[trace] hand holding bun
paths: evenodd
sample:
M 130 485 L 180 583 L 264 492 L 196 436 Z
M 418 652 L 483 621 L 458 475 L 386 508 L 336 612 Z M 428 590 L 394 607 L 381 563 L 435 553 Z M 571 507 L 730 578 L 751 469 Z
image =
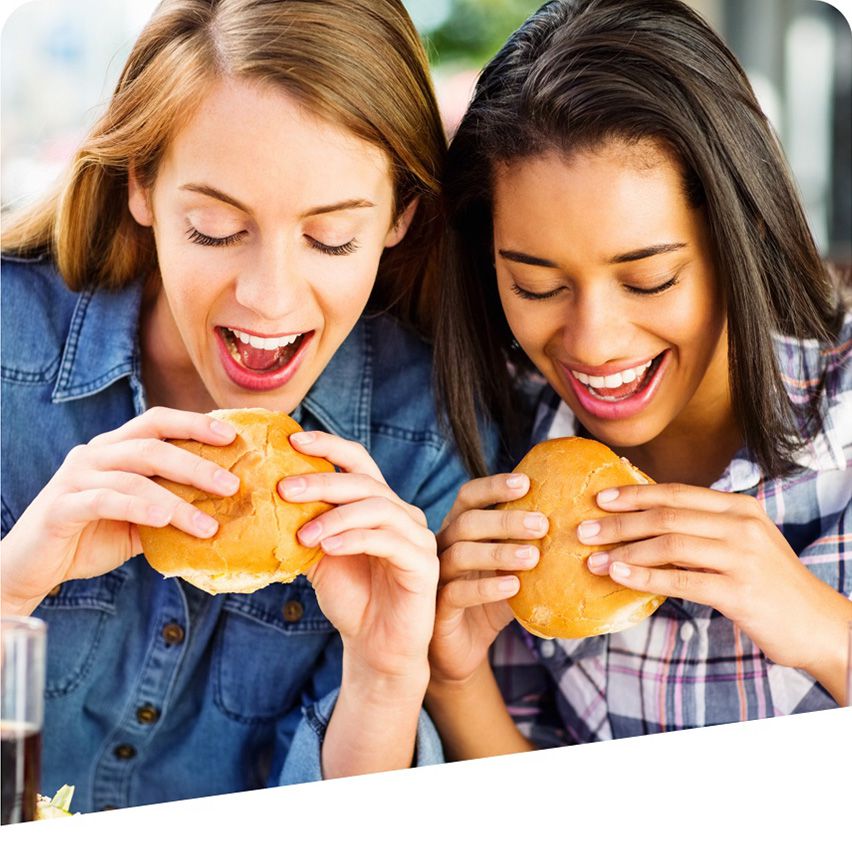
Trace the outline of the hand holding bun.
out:
M 226 446 L 213 446 L 190 440 L 171 440 L 173 444 L 221 465 L 240 477 L 240 487 L 233 496 L 223 497 L 160 478 L 156 482 L 219 521 L 219 531 L 210 539 L 197 538 L 171 525 L 159 528 L 139 525 L 138 529 L 144 553 L 150 565 L 165 576 L 178 576 L 210 594 L 226 592 L 252 592 L 273 582 L 289 582 L 316 562 L 323 553 L 320 547 L 305 547 L 299 543 L 295 533 L 303 524 L 333 507 L 323 501 L 285 502 L 275 489 L 279 481 L 289 475 L 334 471 L 334 466 L 325 459 L 302 454 L 290 445 L 289 436 L 303 429 L 287 414 L 259 409 L 214 410 L 209 415 L 227 422 L 237 430 L 237 437 Z
M 515 470 L 530 477 L 530 489 L 526 495 L 514 501 L 499 504 L 496 508 L 539 511 L 548 517 L 550 528 L 544 537 L 531 543 L 538 546 L 541 558 L 534 569 L 516 572 L 521 584 L 519 591 L 508 602 L 519 624 L 540 637 L 579 638 L 618 631 L 640 622 L 656 610 L 666 598 L 632 590 L 616 583 L 607 576 L 598 576 L 589 571 L 586 562 L 590 554 L 604 548 L 581 544 L 576 532 L 579 522 L 610 515 L 597 506 L 595 496 L 604 488 L 655 482 L 600 442 L 577 437 L 549 439 L 532 448 Z

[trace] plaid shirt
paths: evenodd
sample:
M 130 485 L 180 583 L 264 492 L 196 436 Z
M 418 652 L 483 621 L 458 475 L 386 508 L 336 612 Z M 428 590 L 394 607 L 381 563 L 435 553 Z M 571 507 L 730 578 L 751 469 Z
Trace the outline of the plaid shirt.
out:
M 836 707 L 834 699 L 806 672 L 773 663 L 734 623 L 708 606 L 670 597 L 650 618 L 623 632 L 577 640 L 536 638 L 513 623 L 497 638 L 490 659 L 509 710 L 522 733 L 537 745 L 544 747 L 630 736 Z M 814 342 L 779 337 L 775 340 L 785 386 L 795 405 L 803 405 L 825 371 L 826 381 L 822 400 L 823 428 L 795 458 L 802 471 L 785 478 L 764 477 L 745 452 L 738 454 L 712 488 L 755 496 L 809 571 L 849 598 L 852 594 L 852 379 L 852 317 L 847 315 L 836 347 L 826 350 Z M 547 388 L 536 417 L 533 441 L 575 434 L 575 419 L 566 405 Z

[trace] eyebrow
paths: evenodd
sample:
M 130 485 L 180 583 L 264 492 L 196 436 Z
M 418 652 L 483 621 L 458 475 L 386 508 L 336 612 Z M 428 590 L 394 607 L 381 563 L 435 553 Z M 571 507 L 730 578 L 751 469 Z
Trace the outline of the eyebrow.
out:
M 327 205 L 314 207 L 299 215 L 301 219 L 345 210 L 376 207 L 374 203 L 366 199 L 349 199 Z M 199 193 L 230 205 L 247 214 L 251 215 L 251 210 L 244 204 L 235 198 L 209 185 L 190 183 L 182 185 L 180 189 Z
M 667 244 L 660 244 L 612 256 L 607 263 L 626 263 L 641 260 L 646 258 L 679 250 L 686 247 L 686 243 L 671 243 Z M 499 254 L 505 259 L 511 261 L 529 265 L 551 268 L 558 268 L 557 264 L 552 261 L 534 256 L 525 253 L 500 249 Z

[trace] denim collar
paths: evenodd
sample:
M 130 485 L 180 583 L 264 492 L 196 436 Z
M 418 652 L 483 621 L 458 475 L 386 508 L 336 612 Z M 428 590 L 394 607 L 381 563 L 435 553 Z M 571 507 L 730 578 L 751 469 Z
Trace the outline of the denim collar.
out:
M 104 390 L 121 378 L 129 378 L 135 409 L 140 413 L 147 409 L 141 377 L 141 356 L 138 338 L 138 329 L 143 289 L 141 283 L 134 283 L 119 291 L 90 291 L 79 294 L 63 350 L 59 373 L 51 400 L 56 403 L 89 397 Z M 291 415 L 301 424 L 305 424 L 305 411 L 311 413 L 327 430 L 341 437 L 358 441 L 369 451 L 372 386 L 371 321 L 363 317 L 357 323 L 301 403 Z

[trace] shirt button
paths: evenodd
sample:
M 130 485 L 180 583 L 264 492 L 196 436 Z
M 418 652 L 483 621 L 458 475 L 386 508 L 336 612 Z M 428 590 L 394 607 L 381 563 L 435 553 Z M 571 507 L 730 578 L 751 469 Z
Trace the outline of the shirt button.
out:
M 282 612 L 285 621 L 292 623 L 298 622 L 303 617 L 304 609 L 302 603 L 296 600 L 292 600 L 285 603 Z
M 60 593 L 62 589 L 62 584 L 57 585 L 49 591 L 47 596 L 52 597 L 57 597 Z
M 159 719 L 160 713 L 158 709 L 150 705 L 143 705 L 137 709 L 136 716 L 139 723 L 146 725 L 153 724 Z
M 136 756 L 136 750 L 132 745 L 126 744 L 122 744 L 115 747 L 114 751 L 114 755 L 121 760 L 129 760 Z
M 681 639 L 684 643 L 688 643 L 692 638 L 695 632 L 694 626 L 690 623 L 682 623 L 679 634 Z
M 556 648 L 554 641 L 550 640 L 543 640 L 540 645 L 540 651 L 541 655 L 545 658 L 550 658 L 554 655 Z
M 185 632 L 182 626 L 176 623 L 166 623 L 162 629 L 162 635 L 167 644 L 179 644 L 184 640 Z

